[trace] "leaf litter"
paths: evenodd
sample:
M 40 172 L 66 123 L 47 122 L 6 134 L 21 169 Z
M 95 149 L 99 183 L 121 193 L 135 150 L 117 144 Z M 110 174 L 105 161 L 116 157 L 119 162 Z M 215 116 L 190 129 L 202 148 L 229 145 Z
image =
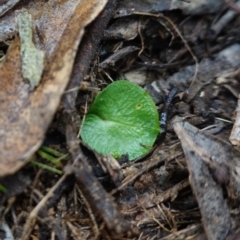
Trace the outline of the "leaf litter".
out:
M 0 140 L 1 138 L 0 150 L 2 157 L 0 176 L 2 176 L 13 173 L 23 165 L 40 146 L 43 140 L 45 132 L 48 127 L 59 104 L 62 95 L 70 77 L 71 72 L 77 47 L 83 34 L 83 28 L 101 11 L 104 4 L 101 5 L 96 2 L 94 6 L 94 2 L 83 9 L 82 5 L 84 2 L 76 3 L 71 17 L 64 30 L 64 33 L 60 39 L 58 44 L 54 43 L 46 44 L 52 48 L 57 45 L 57 49 L 47 58 L 46 63 L 51 62 L 51 64 L 46 64 L 40 85 L 36 88 L 34 92 L 30 91 L 29 83 L 25 83 L 22 78 L 21 67 L 21 61 L 19 51 L 20 43 L 17 37 L 10 47 L 0 70 L 1 82 L 1 100 L 2 104 L 1 119 L 1 131 Z M 52 41 L 46 36 L 45 42 Z M 51 27 L 56 29 L 57 23 L 55 20 L 55 25 Z M 72 35 L 71 39 L 67 36 L 71 33 Z M 95 6 L 95 13 L 93 10 Z M 50 22 L 54 20 L 50 19 Z M 76 23 L 81 22 L 82 24 Z
M 99 1 L 60 1 L 62 3 L 34 1 L 34 5 L 27 1 L 5 6 L 7 10 L 0 20 L 0 48 L 5 56 L 0 69 L 1 82 L 0 93 L 1 104 L 0 131 L 0 166 L 1 184 L 10 191 L 6 194 L 1 194 L 1 214 L 3 222 L 16 238 L 29 239 L 30 234 L 41 239 L 47 239 L 54 235 L 59 239 L 121 239 L 125 237 L 129 239 L 180 239 L 229 239 L 239 237 L 239 170 L 238 128 L 239 118 L 237 104 L 239 93 L 239 14 L 231 9 L 221 0 L 217 4 L 212 0 L 187 2 L 175 1 L 139 1 L 121 1 L 114 11 L 116 5 Z M 127 79 L 135 81 L 147 90 L 162 111 L 167 93 L 175 86 L 180 91 L 174 100 L 169 120 L 167 136 L 164 142 L 156 145 L 151 154 L 131 163 L 123 155 L 119 165 L 111 156 L 103 157 L 82 145 L 77 139 L 78 129 L 95 96 L 115 79 Z M 23 77 L 20 51 L 21 45 L 17 33 L 16 10 L 26 9 L 33 17 L 33 44 L 46 54 L 44 69 L 39 85 L 34 88 Z M 43 143 L 70 154 L 61 179 L 53 174 L 25 163 Z M 85 36 L 82 29 L 98 16 L 97 20 L 87 27 Z M 41 5 L 42 13 L 35 9 L 35 4 Z M 26 204 L 29 208 L 26 215 L 22 217 Z M 232 146 L 228 139 L 232 130 L 231 140 L 236 146 Z M 105 27 L 111 15 L 115 17 L 111 19 L 108 28 Z M 63 95 L 63 109 L 58 106 Z M 79 60 L 74 67 L 74 59 L 77 54 Z M 83 40 L 77 53 L 78 46 L 83 35 Z M 174 115 L 181 116 L 171 121 Z M 68 92 L 63 94 L 68 84 Z M 62 141 L 68 147 L 62 146 Z

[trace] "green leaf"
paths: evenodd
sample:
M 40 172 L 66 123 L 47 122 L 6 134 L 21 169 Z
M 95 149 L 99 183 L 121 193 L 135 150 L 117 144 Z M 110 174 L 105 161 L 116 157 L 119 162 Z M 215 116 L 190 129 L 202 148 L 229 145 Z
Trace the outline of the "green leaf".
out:
M 131 161 L 149 152 L 160 130 L 158 112 L 153 101 L 146 91 L 137 85 L 125 80 L 120 80 L 111 84 L 100 93 L 95 99 L 86 117 L 81 130 L 81 136 L 84 143 L 85 143 L 91 148 L 104 156 L 110 154 L 117 158 L 124 154 L 128 154 Z

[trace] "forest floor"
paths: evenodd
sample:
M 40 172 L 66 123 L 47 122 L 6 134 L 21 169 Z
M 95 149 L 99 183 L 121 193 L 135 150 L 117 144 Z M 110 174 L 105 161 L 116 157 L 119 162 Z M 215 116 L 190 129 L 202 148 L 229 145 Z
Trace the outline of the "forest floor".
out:
M 238 100 L 240 92 L 240 8 L 239 2 L 209 0 L 205 1 L 142 0 L 126 1 L 71 0 L 63 1 L 46 0 L 15 1 L 3 4 L 0 8 L 0 166 L 0 239 L 56 239 L 60 240 L 121 239 L 208 239 L 213 240 L 240 239 L 240 221 L 239 216 L 240 190 L 240 161 L 240 117 Z M 111 83 L 122 78 L 139 85 L 149 93 L 161 114 L 165 109 L 167 96 L 172 89 L 176 88 L 177 92 L 169 106 L 166 137 L 155 143 L 150 153 L 131 162 L 126 156 L 119 161 L 110 156 L 104 157 L 86 146 L 79 136 L 84 119 L 96 96 Z

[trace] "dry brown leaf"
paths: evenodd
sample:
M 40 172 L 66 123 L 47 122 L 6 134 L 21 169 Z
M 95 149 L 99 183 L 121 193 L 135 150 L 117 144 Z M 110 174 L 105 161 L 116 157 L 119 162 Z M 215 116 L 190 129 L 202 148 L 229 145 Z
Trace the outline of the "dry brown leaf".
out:
M 205 134 L 195 127 L 188 123 L 182 121 L 178 116 L 173 122 L 173 127 L 181 142 L 188 166 L 189 174 L 189 180 L 193 191 L 197 200 L 202 215 L 202 219 L 206 234 L 209 239 L 226 239 L 229 232 L 232 232 L 235 226 L 234 220 L 231 215 L 229 206 L 226 199 L 234 198 L 235 202 L 239 202 L 239 162 L 239 152 L 234 149 L 229 143 L 223 141 L 212 135 Z M 224 197 L 223 186 L 224 184 L 228 194 L 228 198 Z
M 69 17 L 62 34 L 59 34 L 60 41 L 51 46 L 53 53 L 49 55 L 45 68 L 41 82 L 37 88 L 31 92 L 29 84 L 23 80 L 21 71 L 19 38 L 16 38 L 10 47 L 7 55 L 0 69 L 0 100 L 1 104 L 0 109 L 0 151 L 1 155 L 0 160 L 0 177 L 13 173 L 22 167 L 27 161 L 30 156 L 38 149 L 42 142 L 46 131 L 60 102 L 61 97 L 68 82 L 72 69 L 77 48 L 84 32 L 84 27 L 96 18 L 102 10 L 107 2 L 107 0 L 80 0 Z M 55 13 L 55 18 L 62 18 L 53 6 L 49 11 L 52 17 Z M 56 21 L 54 25 L 48 27 L 58 29 L 57 25 L 62 24 Z M 43 38 L 44 42 L 48 42 L 49 38 Z M 49 50 L 49 44 L 46 49 Z M 59 4 L 65 4 L 66 2 Z
M 240 94 L 238 100 L 238 105 L 236 111 L 236 118 L 231 134 L 229 139 L 233 145 L 235 145 L 239 146 L 240 144 Z
M 44 5 L 43 10 L 42 16 L 36 21 L 37 34 L 35 35 L 36 39 L 36 45 L 40 48 L 45 50 L 47 55 L 51 55 L 54 51 L 60 39 L 69 26 L 69 22 L 75 13 L 74 13 L 79 4 L 83 7 L 80 14 L 83 14 L 79 20 L 79 21 L 83 21 L 86 23 L 82 27 L 92 21 L 91 16 L 87 19 L 89 14 L 94 13 L 93 9 L 89 12 L 89 7 L 94 9 L 94 4 L 97 4 L 103 1 L 92 1 L 88 2 L 84 0 L 80 0 L 56 1 L 50 0 Z M 68 38 L 71 39 L 71 29 L 69 29 L 69 33 Z M 77 26 L 70 26 L 70 28 L 75 28 Z M 86 16 L 83 15 L 87 14 Z M 87 17 L 86 19 L 83 18 Z

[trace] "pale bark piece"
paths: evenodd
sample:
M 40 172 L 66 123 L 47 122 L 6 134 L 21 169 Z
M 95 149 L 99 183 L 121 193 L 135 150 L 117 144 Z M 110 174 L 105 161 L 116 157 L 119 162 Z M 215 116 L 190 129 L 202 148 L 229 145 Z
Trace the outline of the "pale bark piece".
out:
M 238 101 L 238 105 L 236 111 L 236 119 L 229 139 L 233 145 L 238 145 L 239 147 L 240 143 L 240 96 L 239 94 Z
M 181 142 L 186 159 L 190 175 L 189 177 L 190 183 L 199 205 L 202 216 L 204 228 L 208 239 L 225 239 L 231 231 L 234 231 L 235 227 L 234 221 L 230 214 L 226 199 L 223 195 L 222 185 L 225 185 L 228 191 L 229 199 L 234 198 L 234 200 L 239 202 L 240 193 L 239 192 L 239 159 L 240 153 L 233 149 L 230 144 L 224 142 L 217 139 L 216 137 L 202 133 L 195 127 L 186 122 L 183 122 L 178 118 L 173 121 L 173 127 Z M 235 193 L 235 197 L 231 195 Z
M 95 0 L 89 1 L 87 0 L 78 1 L 71 16 L 65 26 L 64 31 L 53 53 L 49 55 L 47 60 L 48 64 L 45 67 L 43 76 L 40 84 L 34 91 L 30 91 L 30 85 L 23 80 L 20 63 L 20 47 L 18 38 L 11 44 L 6 57 L 0 69 L 0 128 L 0 177 L 13 173 L 22 167 L 28 160 L 31 155 L 36 151 L 43 141 L 44 135 L 59 105 L 61 97 L 69 80 L 78 46 L 84 32 L 84 27 L 96 18 L 105 6 L 108 0 Z M 48 10 L 54 12 L 54 7 Z M 50 26 L 58 28 L 56 21 L 56 26 Z
M 33 33 L 32 32 L 32 18 L 30 14 L 26 11 L 25 10 L 17 12 L 17 17 L 21 46 L 20 48 L 22 72 L 23 78 L 30 82 L 30 86 L 31 84 L 31 89 L 34 89 L 39 83 L 42 75 L 44 64 L 44 52 L 36 48 L 32 40 Z

